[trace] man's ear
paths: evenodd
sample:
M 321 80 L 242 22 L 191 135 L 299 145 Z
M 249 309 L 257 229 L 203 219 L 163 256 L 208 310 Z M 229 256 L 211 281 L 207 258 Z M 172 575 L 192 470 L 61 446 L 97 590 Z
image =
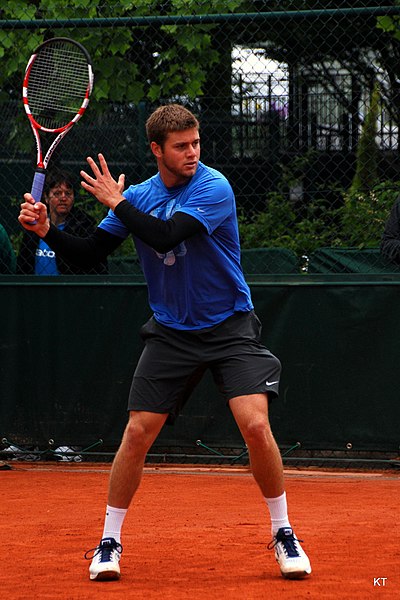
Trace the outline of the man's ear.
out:
M 150 147 L 153 154 L 156 158 L 160 158 L 162 155 L 162 149 L 160 145 L 153 141 L 153 142 L 150 143 Z

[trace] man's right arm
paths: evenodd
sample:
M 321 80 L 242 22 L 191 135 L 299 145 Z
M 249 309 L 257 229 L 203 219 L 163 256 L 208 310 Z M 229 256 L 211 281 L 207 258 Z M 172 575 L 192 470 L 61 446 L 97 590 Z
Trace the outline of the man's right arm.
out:
M 43 239 L 56 253 L 79 267 L 91 267 L 105 260 L 124 240 L 98 227 L 93 234 L 86 237 L 78 237 L 60 230 L 50 224 L 50 229 Z
M 54 251 L 65 259 L 74 264 L 81 267 L 91 267 L 102 261 L 122 243 L 123 239 L 99 228 L 91 235 L 85 238 L 77 237 L 59 230 L 49 222 L 47 211 L 47 207 L 41 202 L 36 203 L 30 193 L 24 195 L 25 202 L 21 206 L 21 210 L 18 219 L 21 225 L 27 230 L 36 233 L 39 237 L 43 238 Z

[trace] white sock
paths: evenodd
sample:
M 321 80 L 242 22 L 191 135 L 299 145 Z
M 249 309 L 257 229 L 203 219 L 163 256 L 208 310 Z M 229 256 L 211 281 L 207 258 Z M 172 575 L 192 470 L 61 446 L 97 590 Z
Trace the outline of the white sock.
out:
M 271 520 L 272 535 L 275 535 L 280 527 L 291 527 L 288 516 L 286 495 L 285 491 L 281 496 L 273 498 L 264 498 L 266 502 L 269 509 Z
M 121 543 L 121 530 L 123 522 L 128 509 L 114 508 L 107 505 L 105 518 L 104 527 L 102 538 L 111 537 L 115 539 L 117 543 Z

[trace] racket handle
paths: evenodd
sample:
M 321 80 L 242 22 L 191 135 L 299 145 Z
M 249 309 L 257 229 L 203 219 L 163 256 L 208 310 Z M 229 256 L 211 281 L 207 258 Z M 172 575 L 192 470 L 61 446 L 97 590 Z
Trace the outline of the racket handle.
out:
M 38 202 L 41 200 L 45 183 L 46 173 L 44 169 L 38 167 L 35 171 L 34 177 L 31 190 L 31 194 L 36 202 Z M 37 222 L 36 220 L 31 223 L 31 225 L 35 225 Z
M 36 168 L 35 173 L 32 185 L 31 194 L 36 202 L 39 202 L 41 200 L 43 192 L 46 176 L 46 171 L 42 168 Z
M 33 179 L 31 193 L 35 202 L 40 202 L 43 193 L 44 183 L 46 180 L 46 173 L 45 169 L 38 167 L 35 172 Z M 29 224 L 36 225 L 37 221 L 36 220 Z

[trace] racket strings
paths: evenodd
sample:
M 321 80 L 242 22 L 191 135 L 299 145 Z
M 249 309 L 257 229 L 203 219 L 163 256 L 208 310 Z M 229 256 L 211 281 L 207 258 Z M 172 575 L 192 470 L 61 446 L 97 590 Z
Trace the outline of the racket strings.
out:
M 58 128 L 69 122 L 73 116 L 78 113 L 87 95 L 90 79 L 89 66 L 84 54 L 74 47 L 54 47 L 45 48 L 37 56 L 31 67 L 27 87 L 27 99 L 32 115 L 41 126 L 51 129 Z

